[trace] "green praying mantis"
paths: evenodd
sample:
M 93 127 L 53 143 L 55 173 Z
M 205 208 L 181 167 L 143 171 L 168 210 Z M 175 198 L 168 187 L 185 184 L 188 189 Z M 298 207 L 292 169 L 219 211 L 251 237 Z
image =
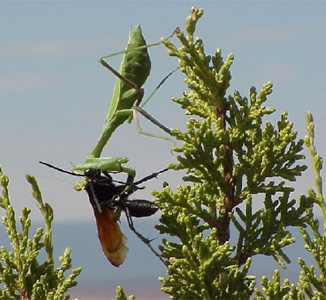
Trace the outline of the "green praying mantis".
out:
M 44 162 L 39 163 L 68 174 L 82 177 L 83 179 L 75 184 L 75 190 L 84 190 L 88 193 L 90 202 L 93 208 L 98 230 L 98 234 L 104 254 L 112 264 L 117 267 L 124 262 L 128 249 L 126 245 L 126 238 L 120 230 L 118 222 L 121 212 L 125 212 L 130 229 L 137 235 L 164 264 L 166 263 L 151 245 L 151 241 L 140 234 L 134 227 L 132 217 L 144 217 L 151 216 L 158 210 L 158 206 L 148 200 L 128 200 L 129 196 L 139 188 L 139 184 L 155 177 L 159 174 L 167 171 L 167 169 L 154 173 L 135 182 L 136 171 L 126 165 L 128 158 L 124 157 L 100 157 L 103 149 L 116 129 L 127 121 L 135 120 L 139 133 L 157 137 L 159 136 L 142 132 L 138 122 L 138 112 L 143 115 L 170 135 L 170 130 L 153 118 L 142 108 L 164 82 L 174 71 L 164 78 L 148 98 L 140 105 L 144 96 L 144 91 L 142 87 L 149 75 L 151 67 L 151 63 L 147 49 L 163 42 L 147 45 L 142 35 L 141 27 L 137 26 L 134 31 L 130 34 L 126 50 L 109 56 L 102 57 L 99 62 L 113 73 L 117 78 L 114 88 L 109 111 L 99 139 L 84 163 L 75 165 L 71 173 Z M 123 53 L 124 55 L 118 73 L 104 59 Z M 109 174 L 113 172 L 126 173 L 128 177 L 126 182 L 114 181 Z
M 140 24 L 130 34 L 126 50 L 121 52 L 100 58 L 99 62 L 117 76 L 112 96 L 110 108 L 100 137 L 94 148 L 87 157 L 84 163 L 75 165 L 71 171 L 80 173 L 90 169 L 99 169 L 111 172 L 120 172 L 128 174 L 127 183 L 132 184 L 136 174 L 135 170 L 125 165 L 129 160 L 125 157 L 100 157 L 103 149 L 109 140 L 114 131 L 121 125 L 127 121 L 130 122 L 135 119 L 139 133 L 151 136 L 156 136 L 152 134 L 142 132 L 138 120 L 138 111 L 156 125 L 166 132 L 170 134 L 170 130 L 153 118 L 145 111 L 142 108 L 164 82 L 175 70 L 166 76 L 141 106 L 140 105 L 144 95 L 143 85 L 149 76 L 151 67 L 151 63 L 147 49 L 160 44 L 163 42 L 147 45 L 143 37 Z M 120 54 L 124 54 L 120 67 L 119 72 L 113 69 L 104 59 Z M 81 181 L 75 185 L 75 190 L 82 190 L 85 186 L 85 182 Z M 169 138 L 160 137 L 168 140 Z M 174 33 L 168 37 L 172 37 Z

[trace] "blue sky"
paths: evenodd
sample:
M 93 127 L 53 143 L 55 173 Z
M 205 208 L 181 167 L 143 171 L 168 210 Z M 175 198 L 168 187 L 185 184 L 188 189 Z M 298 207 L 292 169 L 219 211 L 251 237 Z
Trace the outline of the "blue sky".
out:
M 233 77 L 229 95 L 236 89 L 243 95 L 248 95 L 248 90 L 252 85 L 260 89 L 261 85 L 270 80 L 274 82 L 274 91 L 266 104 L 278 110 L 269 120 L 276 122 L 283 110 L 287 111 L 301 137 L 305 136 L 305 115 L 308 110 L 312 112 L 316 123 L 317 145 L 321 157 L 326 152 L 325 119 L 326 102 L 323 90 L 326 78 L 326 35 L 325 2 L 251 2 L 141 1 L 74 1 L 70 2 L 0 2 L 0 23 L 2 33 L 0 40 L 0 134 L 1 140 L 0 161 L 5 173 L 10 176 L 12 202 L 18 210 L 23 206 L 37 208 L 30 196 L 30 190 L 23 174 L 30 173 L 37 177 L 45 198 L 54 208 L 56 221 L 59 227 L 65 224 L 88 224 L 92 231 L 83 241 L 92 241 L 76 249 L 77 263 L 85 263 L 82 283 L 97 283 L 99 292 L 112 291 L 118 283 L 122 283 L 130 294 L 137 288 L 141 299 L 146 296 L 146 290 L 158 294 L 159 284 L 150 289 L 145 275 L 140 279 L 138 272 L 149 273 L 148 278 L 164 274 L 164 270 L 147 249 L 125 228 L 130 248 L 141 252 L 130 251 L 126 264 L 117 270 L 108 265 L 97 242 L 92 212 L 85 193 L 78 193 L 73 190 L 74 179 L 39 165 L 38 160 L 44 160 L 68 170 L 72 164 L 83 162 L 99 135 L 107 112 L 115 77 L 98 63 L 98 58 L 124 49 L 131 26 L 141 23 L 147 43 L 157 42 L 163 36 L 168 36 L 177 25 L 184 29 L 185 18 L 189 15 L 191 6 L 203 7 L 205 13 L 198 25 L 196 34 L 204 40 L 206 53 L 214 53 L 216 48 L 221 48 L 224 57 L 231 52 L 235 55 L 235 61 L 231 69 Z M 105 150 L 105 156 L 124 156 L 130 159 L 129 165 L 135 168 L 139 178 L 160 169 L 176 158 L 170 154 L 171 143 L 138 135 L 135 125 L 120 127 Z M 182 76 L 178 74 L 166 82 L 148 105 L 147 110 L 168 127 L 182 128 L 186 119 L 176 105 L 170 102 L 171 96 L 180 96 L 185 89 Z M 151 48 L 152 70 L 151 75 L 145 86 L 147 94 L 177 65 L 176 61 L 166 56 L 164 46 Z M 150 190 L 159 189 L 164 180 L 175 186 L 180 180 L 178 174 L 163 174 L 158 180 L 154 180 L 136 197 L 151 199 Z M 57 236 L 63 245 L 77 244 L 75 239 L 83 237 L 76 228 L 75 235 L 66 236 L 62 230 Z M 314 183 L 309 173 L 298 182 L 298 193 L 302 193 Z M 158 217 L 136 223 L 141 227 L 151 228 Z M 142 119 L 142 127 L 149 132 L 160 132 Z M 109 60 L 117 69 L 121 56 Z M 37 221 L 41 217 L 34 211 L 33 216 Z M 86 289 L 81 286 L 76 295 Z M 144 271 L 144 264 L 151 266 Z M 136 288 L 129 282 L 137 282 Z M 138 280 L 131 278 L 134 273 Z M 92 266 L 96 271 L 89 271 Z

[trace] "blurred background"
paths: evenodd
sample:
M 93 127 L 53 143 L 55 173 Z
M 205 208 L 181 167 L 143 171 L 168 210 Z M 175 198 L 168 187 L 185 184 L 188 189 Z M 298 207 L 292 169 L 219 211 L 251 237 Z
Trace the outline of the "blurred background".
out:
M 1 33 L 0 40 L 0 160 L 4 173 L 10 177 L 11 200 L 18 214 L 23 206 L 31 207 L 34 228 L 40 225 L 41 217 L 30 194 L 30 187 L 23 176 L 27 173 L 36 176 L 46 202 L 51 204 L 55 211 L 54 230 L 55 257 L 60 257 L 67 246 L 72 248 L 73 266 L 83 266 L 83 272 L 78 278 L 79 285 L 70 291 L 72 295 L 84 299 L 113 299 L 117 285 L 123 285 L 127 294 L 135 294 L 138 299 L 169 299 L 161 291 L 157 276 L 165 276 L 165 267 L 129 229 L 123 215 L 120 226 L 128 239 L 129 252 L 126 262 L 119 268 L 112 267 L 103 255 L 97 236 L 95 221 L 85 192 L 74 192 L 73 185 L 76 179 L 40 165 L 37 161 L 42 160 L 68 170 L 75 164 L 83 162 L 98 138 L 109 107 L 115 76 L 97 62 L 100 57 L 121 51 L 125 48 L 131 26 L 141 24 L 147 44 L 158 42 L 161 37 L 170 35 L 177 25 L 184 29 L 185 18 L 190 14 L 190 6 L 202 7 L 205 12 L 197 27 L 196 35 L 204 40 L 206 54 L 212 54 L 220 47 L 225 58 L 230 52 L 236 56 L 231 71 L 233 77 L 229 95 L 236 89 L 245 97 L 250 87 L 255 85 L 259 91 L 262 85 L 270 80 L 274 82 L 274 90 L 266 105 L 277 108 L 276 113 L 269 117 L 268 121 L 277 122 L 282 111 L 286 110 L 301 138 L 305 135 L 305 115 L 308 110 L 312 112 L 316 123 L 317 145 L 321 157 L 326 152 L 325 119 L 326 100 L 323 90 L 326 76 L 325 2 L 264 2 L 130 1 L 86 1 L 82 2 L 0 2 L 0 19 Z M 176 161 L 176 155 L 171 154 L 172 143 L 139 135 L 134 123 L 118 129 L 103 152 L 105 156 L 121 156 L 130 158 L 128 165 L 136 169 L 138 179 L 165 167 L 168 163 Z M 186 87 L 181 73 L 173 75 L 160 89 L 146 106 L 146 110 L 162 123 L 171 128 L 184 128 L 187 119 L 177 105 L 171 103 L 171 96 L 181 96 Z M 148 96 L 163 78 L 177 66 L 177 60 L 167 56 L 163 45 L 150 49 L 152 72 L 145 86 L 145 92 Z M 145 190 L 137 192 L 135 198 L 152 199 L 151 190 L 159 189 L 166 180 L 173 189 L 180 183 L 182 174 L 170 171 L 149 182 Z M 143 235 L 155 238 L 154 247 L 160 240 L 154 227 L 159 218 L 158 214 L 150 218 L 135 220 L 135 226 Z M 259 277 L 264 274 L 270 277 L 277 265 L 271 259 L 262 257 L 254 260 L 251 272 Z M 294 246 L 287 251 L 294 263 L 283 273 L 294 280 L 298 274 L 296 258 L 305 254 L 298 251 L 299 246 Z M 313 186 L 312 173 L 309 169 L 295 186 L 297 195 L 304 193 L 309 186 Z M 140 120 L 144 131 L 163 134 L 145 120 Z M 121 55 L 108 60 L 118 70 Z M 264 271 L 258 267 L 264 261 Z

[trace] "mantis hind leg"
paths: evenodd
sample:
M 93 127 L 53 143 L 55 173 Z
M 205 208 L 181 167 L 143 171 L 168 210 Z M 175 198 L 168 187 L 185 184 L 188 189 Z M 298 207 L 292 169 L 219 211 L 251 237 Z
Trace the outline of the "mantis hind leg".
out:
M 133 111 L 133 117 L 136 123 L 139 134 L 142 134 L 148 136 L 162 139 L 170 141 L 174 143 L 175 146 L 175 141 L 170 138 L 166 137 L 159 136 L 154 134 L 143 132 L 140 125 L 139 121 L 138 114 L 139 113 L 168 134 L 171 135 L 171 129 L 170 129 L 163 124 L 157 120 L 146 111 L 143 108 L 147 103 L 163 84 L 171 75 L 179 69 L 179 67 L 178 67 L 172 71 L 166 76 L 163 79 L 149 96 L 143 103 L 144 104 L 140 105 L 142 99 L 139 99 L 136 103 L 132 109 Z

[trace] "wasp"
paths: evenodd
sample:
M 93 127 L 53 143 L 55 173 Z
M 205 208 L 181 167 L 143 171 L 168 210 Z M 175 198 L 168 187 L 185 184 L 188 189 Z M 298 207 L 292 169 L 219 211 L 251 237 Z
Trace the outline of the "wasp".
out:
M 96 221 L 99 240 L 104 254 L 113 266 L 118 267 L 124 262 L 128 251 L 126 244 L 126 236 L 121 232 L 120 227 L 118 222 L 122 211 L 125 213 L 129 227 L 137 236 L 141 241 L 145 243 L 156 256 L 164 263 L 165 263 L 161 257 L 153 248 L 150 243 L 151 241 L 139 233 L 134 227 L 132 217 L 147 217 L 153 215 L 158 211 L 159 207 L 151 201 L 140 199 L 129 200 L 129 196 L 137 190 L 144 188 L 140 184 L 151 179 L 168 170 L 166 169 L 151 174 L 133 183 L 113 180 L 108 171 L 99 169 L 88 169 L 82 174 L 73 173 L 59 168 L 47 163 L 39 161 L 40 163 L 61 172 L 76 176 L 82 176 L 86 178 L 86 184 L 84 188 L 88 195 L 90 203 L 93 209 Z

